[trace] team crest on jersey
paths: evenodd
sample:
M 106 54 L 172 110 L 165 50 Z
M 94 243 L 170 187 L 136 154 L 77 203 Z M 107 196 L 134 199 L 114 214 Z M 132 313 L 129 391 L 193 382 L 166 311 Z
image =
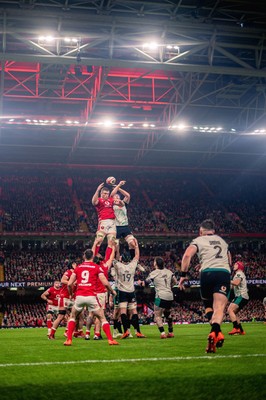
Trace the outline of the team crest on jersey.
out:
M 221 289 L 219 289 L 223 292 L 226 292 L 226 287 L 225 286 L 221 286 Z
M 106 201 L 104 202 L 105 206 L 110 206 L 110 202 L 108 201 Z

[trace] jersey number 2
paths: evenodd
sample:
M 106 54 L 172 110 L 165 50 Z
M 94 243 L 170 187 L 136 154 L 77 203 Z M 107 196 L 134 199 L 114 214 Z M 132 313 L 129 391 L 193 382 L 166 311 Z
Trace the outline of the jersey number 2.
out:
M 214 249 L 218 249 L 217 254 L 216 252 L 215 258 L 222 258 L 221 254 L 222 250 L 223 249 L 219 246 L 218 245 L 214 246 Z

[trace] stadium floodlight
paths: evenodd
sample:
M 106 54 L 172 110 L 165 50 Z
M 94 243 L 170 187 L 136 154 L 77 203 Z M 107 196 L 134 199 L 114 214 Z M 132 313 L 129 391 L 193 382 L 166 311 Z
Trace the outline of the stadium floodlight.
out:
M 167 50 L 172 50 L 170 51 L 178 54 L 179 54 L 180 48 L 178 45 L 174 44 L 166 44 L 165 46 Z
M 143 49 L 151 50 L 153 51 L 158 49 L 159 45 L 157 42 L 153 41 L 152 42 L 148 42 L 143 44 Z
M 123 129 L 129 129 L 133 127 L 135 125 L 132 123 L 120 123 L 120 127 Z
M 113 126 L 113 122 L 110 120 L 106 120 L 102 122 L 102 125 L 106 128 L 111 128 Z
M 48 36 L 41 36 L 38 38 L 40 42 L 44 42 L 49 43 L 53 42 L 55 40 L 54 36 L 50 35 L 46 35 Z
M 180 130 L 184 130 L 186 127 L 187 126 L 183 123 L 179 123 L 177 126 L 177 129 Z

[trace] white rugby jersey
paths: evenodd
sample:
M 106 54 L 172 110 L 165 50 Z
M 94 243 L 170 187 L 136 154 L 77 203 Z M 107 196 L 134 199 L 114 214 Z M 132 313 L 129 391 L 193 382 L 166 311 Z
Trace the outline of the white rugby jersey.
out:
M 114 205 L 113 207 L 115 215 L 115 220 L 116 226 L 126 226 L 130 223 L 128 223 L 127 209 L 125 205 L 123 206 Z
M 219 236 L 214 234 L 212 235 L 208 235 L 200 236 L 191 241 L 191 245 L 195 245 L 197 248 L 197 253 L 201 267 L 199 271 L 203 271 L 207 269 L 222 269 L 231 272 L 228 259 L 228 244 Z
M 234 286 L 234 291 L 235 297 L 239 297 L 240 296 L 243 298 L 248 300 L 249 298 L 247 286 L 246 277 L 243 271 L 239 270 L 237 270 L 234 276 L 233 280 L 238 279 L 240 279 L 240 284 L 236 286 Z
M 136 269 L 138 264 L 138 260 L 134 259 L 130 262 L 131 263 L 125 264 L 116 260 L 113 261 L 113 264 L 116 271 L 116 275 L 117 281 L 116 280 L 118 290 L 119 290 L 130 293 L 135 291 L 134 282 L 134 277 Z
M 171 285 L 172 281 L 173 273 L 169 270 L 165 268 L 163 269 L 157 269 L 151 272 L 148 276 L 146 280 L 148 282 L 153 281 L 155 289 L 155 297 L 161 299 L 170 301 L 174 298 Z

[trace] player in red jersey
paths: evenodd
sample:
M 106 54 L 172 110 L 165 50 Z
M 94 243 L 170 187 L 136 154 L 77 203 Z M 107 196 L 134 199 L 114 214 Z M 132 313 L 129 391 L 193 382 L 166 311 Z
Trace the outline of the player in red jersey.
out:
M 45 301 L 47 302 L 46 314 L 46 318 L 48 331 L 47 336 L 49 336 L 51 332 L 52 324 L 52 319 L 53 315 L 57 315 L 59 310 L 59 306 L 60 296 L 61 286 L 60 281 L 54 281 L 54 285 L 46 290 L 46 291 L 42 293 L 41 298 Z
M 77 265 L 77 263 L 76 262 L 72 262 L 70 268 L 66 270 L 61 279 L 61 286 L 59 308 L 59 312 L 57 317 L 52 326 L 50 336 L 49 334 L 49 339 L 55 339 L 55 334 L 58 327 L 65 317 L 67 313 L 68 310 L 72 307 L 73 303 L 70 297 L 67 285 L 69 280 Z
M 77 282 L 76 298 L 72 309 L 68 324 L 68 337 L 64 344 L 66 346 L 71 346 L 73 334 L 77 318 L 84 308 L 85 306 L 89 312 L 92 311 L 94 316 L 95 316 L 100 320 L 103 329 L 107 337 L 109 345 L 119 345 L 113 338 L 111 333 L 110 326 L 105 317 L 103 310 L 100 305 L 97 298 L 96 291 L 97 279 L 100 279 L 106 288 L 114 295 L 116 294 L 105 277 L 101 267 L 93 262 L 94 255 L 92 250 L 88 249 L 84 253 L 84 262 L 76 268 L 68 282 L 68 288 L 71 296 L 72 295 L 73 285 Z
M 102 339 L 101 334 L 101 324 L 99 318 L 93 318 L 93 313 L 91 312 L 87 318 L 86 329 L 85 339 L 88 340 L 90 339 L 90 330 L 93 323 L 95 327 L 94 330 L 94 340 Z M 98 256 L 94 256 L 93 261 L 97 264 L 99 264 L 107 280 L 108 280 L 108 273 L 112 265 L 114 259 L 115 251 L 115 243 L 113 243 L 112 252 L 108 260 L 103 260 L 102 256 L 99 253 Z M 105 310 L 108 299 L 108 291 L 99 278 L 98 277 L 96 285 L 96 291 L 98 300 L 103 310 Z M 96 244 L 92 248 L 93 253 L 95 253 Z
M 126 183 L 125 181 L 120 181 L 118 185 L 115 186 L 110 195 L 110 191 L 108 188 L 104 187 L 104 183 L 101 183 L 97 188 L 92 198 L 92 203 L 95 207 L 97 212 L 98 218 L 98 226 L 96 234 L 94 245 L 97 241 L 95 254 L 97 255 L 99 251 L 101 245 L 106 235 L 107 237 L 107 243 L 108 245 L 106 250 L 105 259 L 108 260 L 112 251 L 112 243 L 116 238 L 116 230 L 115 215 L 113 207 L 114 203 L 113 196 L 116 194 L 120 187 Z

